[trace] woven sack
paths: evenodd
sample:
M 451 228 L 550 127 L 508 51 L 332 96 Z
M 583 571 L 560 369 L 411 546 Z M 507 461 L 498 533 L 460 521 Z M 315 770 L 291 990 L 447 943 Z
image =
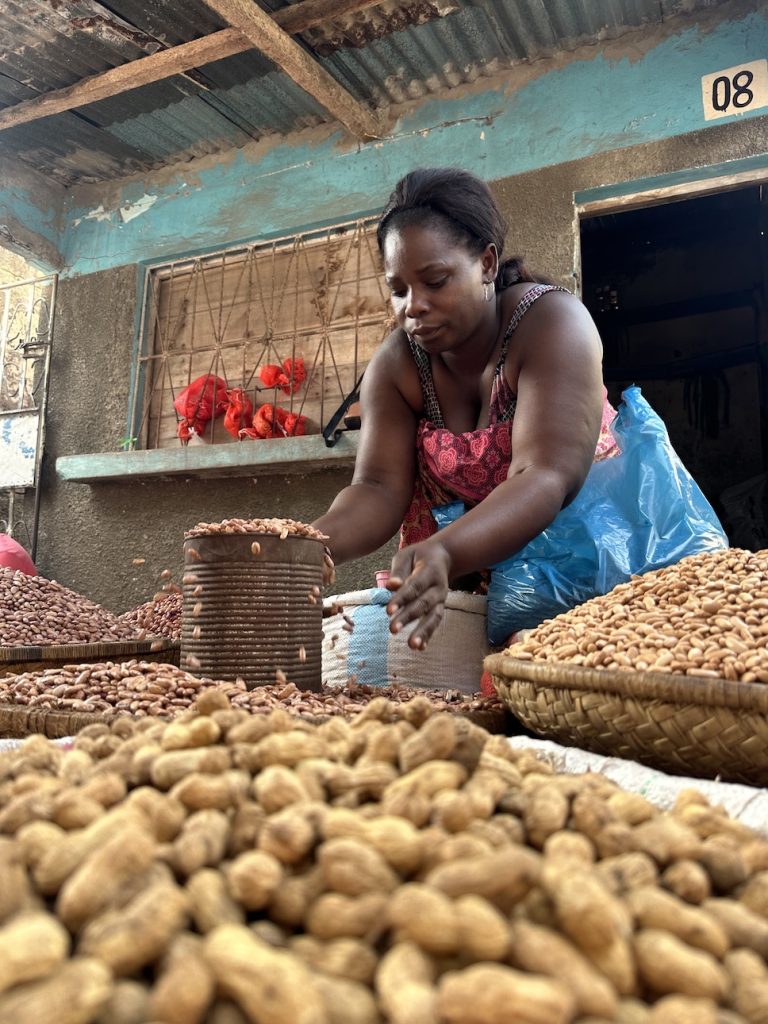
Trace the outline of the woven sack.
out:
M 465 693 L 475 693 L 479 691 L 483 660 L 489 651 L 486 633 L 486 597 L 450 590 L 446 600 L 444 618 L 424 651 L 414 650 L 407 645 L 408 628 L 396 636 L 390 633 L 386 606 L 392 595 L 387 589 L 374 588 L 326 598 L 326 607 L 334 603 L 343 607 L 343 613 L 331 616 L 323 620 L 322 677 L 325 684 L 342 687 L 352 675 L 358 683 L 375 686 L 394 684 L 431 689 L 457 689 Z M 343 614 L 353 623 L 353 631 L 347 631 Z

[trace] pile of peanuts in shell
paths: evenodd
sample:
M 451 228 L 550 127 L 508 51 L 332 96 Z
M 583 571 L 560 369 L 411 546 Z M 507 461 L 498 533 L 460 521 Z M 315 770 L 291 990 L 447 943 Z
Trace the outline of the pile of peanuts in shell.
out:
M 123 621 L 103 607 L 54 581 L 38 576 L 32 576 L 0 566 L 0 646 L 41 646 L 136 640 L 137 629 L 133 623 Z
M 768 842 L 688 789 L 666 813 L 600 775 L 556 775 L 547 763 L 455 715 L 434 712 L 423 698 L 396 709 L 387 699 L 374 700 L 351 722 L 337 717 L 316 727 L 278 711 L 259 717 L 234 709 L 220 689 L 201 693 L 195 709 L 171 724 L 148 719 L 87 727 L 69 752 L 35 736 L 0 760 L 0 1022 L 48 1024 L 544 1024 L 759 1024 L 768 1011 Z
M 183 600 L 181 592 L 177 589 L 164 589 L 156 594 L 153 599 L 138 606 L 119 616 L 120 622 L 132 624 L 137 639 L 144 639 L 148 637 L 162 637 L 173 640 L 179 640 L 181 635 L 182 613 Z
M 754 553 L 736 548 L 687 557 L 674 565 L 636 577 L 609 592 L 541 624 L 518 643 L 511 645 L 505 653 L 518 660 L 566 663 L 619 671 L 650 671 L 746 682 L 768 683 L 768 549 Z
M 172 718 L 188 711 L 201 691 L 217 688 L 227 695 L 234 707 L 258 714 L 266 714 L 278 707 L 297 715 L 320 717 L 357 714 L 373 697 L 382 696 L 399 705 L 409 701 L 419 692 L 435 710 L 449 710 L 478 717 L 497 718 L 502 726 L 503 707 L 498 698 L 470 697 L 457 690 L 416 691 L 401 686 L 374 687 L 351 683 L 342 689 L 326 689 L 321 693 L 301 690 L 292 682 L 285 680 L 248 690 L 242 682 L 216 681 L 206 677 L 198 677 L 172 665 L 132 659 L 121 663 L 97 663 L 70 665 L 8 676 L 0 678 L 0 705 L 59 712 L 124 713 L 139 717 L 152 716 Z

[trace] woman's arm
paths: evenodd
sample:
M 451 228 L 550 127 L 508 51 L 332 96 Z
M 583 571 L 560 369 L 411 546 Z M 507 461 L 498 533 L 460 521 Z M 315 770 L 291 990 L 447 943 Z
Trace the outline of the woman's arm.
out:
M 340 563 L 373 552 L 392 537 L 400 526 L 412 497 L 416 468 L 416 447 L 415 443 L 417 416 L 411 403 L 420 392 L 412 394 L 414 382 L 419 387 L 415 369 L 404 363 L 402 344 L 398 344 L 399 331 L 394 333 L 376 353 L 366 370 L 361 390 L 361 432 L 352 483 L 338 494 L 328 511 L 312 524 L 329 537 L 329 545 L 334 561 Z
M 512 459 L 507 479 L 476 507 L 429 540 L 400 551 L 393 561 L 390 586 L 398 592 L 388 606 L 392 619 L 390 628 L 396 633 L 411 621 L 420 620 L 408 640 L 412 647 L 423 647 L 440 621 L 449 581 L 507 558 L 544 530 L 580 489 L 592 463 L 600 426 L 602 401 L 601 346 L 595 325 L 581 302 L 563 293 L 552 293 L 538 300 L 519 326 L 506 370 L 518 396 L 512 431 Z

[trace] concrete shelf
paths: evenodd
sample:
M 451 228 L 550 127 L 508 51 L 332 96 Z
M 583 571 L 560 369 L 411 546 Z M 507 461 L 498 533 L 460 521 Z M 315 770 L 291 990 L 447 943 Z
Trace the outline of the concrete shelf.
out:
M 69 482 L 94 483 L 157 477 L 213 477 L 308 473 L 328 468 L 354 465 L 359 434 L 352 431 L 342 433 L 334 447 L 327 447 L 322 435 L 316 435 L 205 446 L 189 446 L 176 448 L 63 456 L 55 460 L 58 476 Z

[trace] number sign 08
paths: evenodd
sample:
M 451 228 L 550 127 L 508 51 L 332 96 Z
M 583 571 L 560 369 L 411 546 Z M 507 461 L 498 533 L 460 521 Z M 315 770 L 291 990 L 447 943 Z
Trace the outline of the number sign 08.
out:
M 705 118 L 707 120 L 748 112 L 768 106 L 768 60 L 757 60 L 720 71 L 702 77 L 702 96 Z

